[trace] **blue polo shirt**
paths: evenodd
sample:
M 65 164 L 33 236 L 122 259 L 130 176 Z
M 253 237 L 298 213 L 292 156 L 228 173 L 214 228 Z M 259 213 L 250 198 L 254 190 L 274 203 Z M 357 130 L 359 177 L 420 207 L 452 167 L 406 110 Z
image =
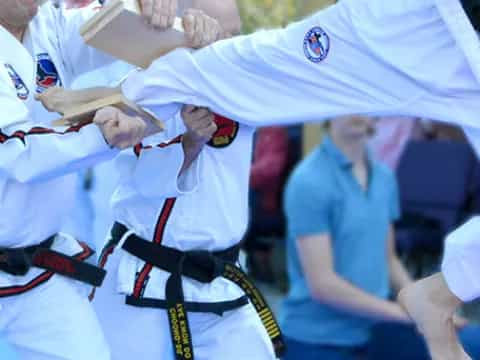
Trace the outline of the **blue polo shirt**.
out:
M 295 170 L 290 178 L 285 191 L 285 210 L 288 224 L 287 253 L 288 271 L 290 282 L 290 290 L 284 302 L 281 317 L 282 328 L 286 336 L 298 341 L 315 344 L 349 346 L 361 345 L 368 341 L 371 322 L 365 318 L 339 311 L 312 299 L 299 259 L 296 246 L 296 239 L 302 236 L 327 233 L 331 236 L 335 270 L 337 274 L 357 287 L 380 298 L 387 298 L 389 293 L 389 273 L 387 255 L 387 243 L 388 227 L 399 215 L 398 191 L 394 175 L 387 167 L 375 161 L 368 154 L 369 172 L 368 191 L 363 190 L 353 175 L 351 163 L 334 144 L 328 136 L 321 145 L 314 150 Z

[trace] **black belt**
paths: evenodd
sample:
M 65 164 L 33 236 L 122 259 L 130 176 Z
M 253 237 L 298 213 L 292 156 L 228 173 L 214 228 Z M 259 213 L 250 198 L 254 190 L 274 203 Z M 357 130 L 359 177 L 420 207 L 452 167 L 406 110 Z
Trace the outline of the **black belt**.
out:
M 166 300 L 160 300 L 131 296 L 127 297 L 127 304 L 138 306 L 163 308 L 167 310 L 171 334 L 176 360 L 194 359 L 193 347 L 187 312 L 193 311 L 221 313 L 227 310 L 232 310 L 246 304 L 248 298 L 261 318 L 274 346 L 276 355 L 280 358 L 285 346 L 280 329 L 270 308 L 259 290 L 242 270 L 234 264 L 238 261 L 239 247 L 235 246 L 223 251 L 216 252 L 200 251 L 182 251 L 156 244 L 131 234 L 124 241 L 122 249 L 139 258 L 147 263 L 170 273 L 166 286 Z M 209 283 L 218 277 L 223 277 L 233 282 L 245 292 L 245 296 L 229 302 L 215 303 L 195 303 L 185 302 L 182 285 L 181 276 L 185 276 L 203 283 Z M 112 229 L 112 239 L 114 243 L 118 243 L 128 230 L 123 224 L 115 223 Z
M 0 248 L 0 270 L 9 274 L 17 276 L 25 276 L 32 266 L 44 269 L 97 287 L 101 285 L 106 274 L 105 270 L 50 249 L 54 241 L 55 235 L 37 245 L 20 248 Z

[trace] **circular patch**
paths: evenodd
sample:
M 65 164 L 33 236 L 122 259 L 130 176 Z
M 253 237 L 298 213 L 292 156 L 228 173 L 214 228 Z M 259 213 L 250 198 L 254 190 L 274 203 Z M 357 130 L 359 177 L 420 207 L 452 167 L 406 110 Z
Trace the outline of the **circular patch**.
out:
M 37 74 L 36 79 L 37 89 L 37 93 L 41 93 L 47 89 L 51 87 L 57 86 L 61 86 L 61 81 L 56 67 L 50 57 L 46 52 L 41 54 L 37 55 Z
M 215 115 L 215 122 L 217 126 L 217 130 L 210 140 L 207 144 L 208 145 L 215 148 L 222 148 L 226 147 L 232 143 L 235 139 L 237 135 L 239 126 L 237 122 L 224 117 L 219 115 Z
M 320 27 L 314 27 L 307 33 L 304 39 L 304 52 L 307 58 L 314 63 L 318 63 L 324 60 L 327 56 L 329 52 L 330 46 L 330 39 L 327 33 Z

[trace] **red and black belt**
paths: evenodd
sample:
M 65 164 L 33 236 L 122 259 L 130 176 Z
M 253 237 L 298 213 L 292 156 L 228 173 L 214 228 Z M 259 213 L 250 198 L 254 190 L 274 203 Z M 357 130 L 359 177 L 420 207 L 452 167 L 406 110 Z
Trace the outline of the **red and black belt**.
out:
M 162 308 L 166 310 L 168 315 L 171 335 L 176 360 L 194 359 L 194 354 L 191 334 L 188 321 L 188 312 L 211 312 L 221 316 L 224 312 L 238 308 L 245 305 L 250 301 L 263 323 L 273 344 L 277 356 L 280 357 L 285 347 L 283 338 L 278 324 L 273 313 L 259 290 L 242 270 L 236 265 L 239 253 L 239 247 L 235 246 L 220 252 L 198 251 L 181 251 L 145 240 L 131 233 L 123 242 L 122 249 L 151 265 L 170 273 L 166 286 L 165 292 L 166 296 L 165 300 L 133 296 L 128 296 L 126 300 L 127 304 L 142 307 Z M 245 295 L 232 301 L 209 303 L 185 302 L 181 279 L 182 275 L 204 283 L 209 283 L 219 277 L 223 277 L 233 282 L 243 290 Z M 112 229 L 112 241 L 118 244 L 128 230 L 124 225 L 116 223 Z
M 58 252 L 51 249 L 55 235 L 37 245 L 20 248 L 0 248 L 0 270 L 9 274 L 17 276 L 22 276 L 27 274 L 31 267 L 35 267 L 47 270 L 97 287 L 101 285 L 104 279 L 106 274 L 105 270 L 72 257 Z

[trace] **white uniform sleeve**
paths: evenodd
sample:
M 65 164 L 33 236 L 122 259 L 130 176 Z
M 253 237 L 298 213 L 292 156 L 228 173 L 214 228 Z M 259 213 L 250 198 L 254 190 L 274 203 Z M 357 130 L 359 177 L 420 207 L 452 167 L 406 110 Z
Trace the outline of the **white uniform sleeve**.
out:
M 87 45 L 83 40 L 80 34 L 80 29 L 88 19 L 92 17 L 101 7 L 97 0 L 84 8 L 74 9 L 65 9 L 65 7 L 56 10 L 56 28 L 60 48 L 66 67 L 71 74 L 73 79 L 83 74 L 97 69 L 117 61 L 116 59 L 107 54 Z
M 2 108 L 2 117 L 0 121 L 0 172 L 9 178 L 24 183 L 42 181 L 90 166 L 98 162 L 112 158 L 117 152 L 109 147 L 99 129 L 94 124 L 82 127 L 73 127 L 61 132 L 56 130 L 42 127 L 35 127 L 30 120 L 30 114 L 24 103 L 16 97 L 15 91 L 8 87 L 8 81 L 0 75 L 0 104 Z
M 185 129 L 179 113 L 173 120 L 168 121 L 168 130 L 144 140 L 144 143 L 138 145 L 133 149 L 129 149 L 122 152 L 116 159 L 116 165 L 122 179 L 131 179 L 132 184 L 143 197 L 150 198 L 165 198 L 176 197 L 196 191 L 199 182 L 199 178 L 201 162 L 201 155 L 198 156 L 191 165 L 180 174 L 184 161 L 184 152 L 181 140 Z
M 460 299 L 464 302 L 471 301 L 480 297 L 480 279 L 478 275 L 480 271 L 480 217 L 476 216 L 447 236 L 445 243 L 444 256 L 442 264 L 442 272 L 450 290 Z
M 354 113 L 371 114 L 409 114 L 411 103 L 421 97 L 426 90 L 419 81 L 397 69 L 372 51 L 372 46 L 361 35 L 367 36 L 366 30 L 359 35 L 348 6 L 353 1 L 343 1 L 311 17 L 280 30 L 261 31 L 253 34 L 222 41 L 192 53 L 184 49 L 177 50 L 157 60 L 146 70 L 132 74 L 123 84 L 123 92 L 127 97 L 141 105 L 149 108 L 161 118 L 166 119 L 183 104 L 191 104 L 208 107 L 214 111 L 227 117 L 252 126 L 316 121 L 335 116 Z M 415 32 L 407 26 L 401 26 L 400 21 L 408 22 L 400 16 L 395 17 L 398 27 L 388 31 L 375 22 L 376 17 L 367 15 L 361 20 L 378 27 L 377 31 L 392 34 L 399 29 L 401 35 Z M 368 36 L 375 45 L 387 44 L 396 39 L 388 36 L 380 39 Z M 423 57 L 404 53 L 402 57 L 421 62 Z M 398 46 L 406 48 L 409 41 L 405 40 Z M 362 0 L 363 5 L 368 7 L 367 2 Z M 420 35 L 418 42 L 424 39 Z M 408 44 L 412 48 L 416 45 Z
M 450 290 L 460 299 L 464 302 L 471 301 L 480 297 L 480 280 L 478 276 L 480 272 L 480 217 L 476 216 L 447 236 L 445 243 L 444 256 L 442 264 L 442 272 Z M 478 157 L 480 157 L 480 130 L 469 127 L 464 127 L 464 131 Z

